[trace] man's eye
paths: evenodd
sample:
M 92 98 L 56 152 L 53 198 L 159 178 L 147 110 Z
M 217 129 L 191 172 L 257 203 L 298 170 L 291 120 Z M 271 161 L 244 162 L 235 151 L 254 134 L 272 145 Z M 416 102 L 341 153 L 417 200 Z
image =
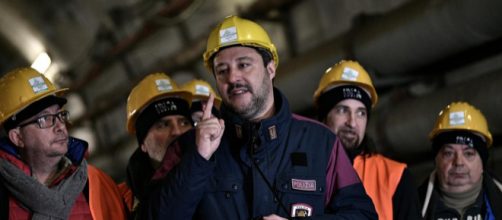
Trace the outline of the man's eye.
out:
M 476 152 L 473 150 L 468 150 L 470 151 L 465 151 L 464 154 L 466 157 L 472 157 L 476 155 Z
M 180 121 L 180 125 L 183 126 L 189 126 L 191 124 L 188 120 L 184 119 Z
M 41 116 L 35 120 L 37 120 L 38 127 L 39 126 L 41 128 L 47 127 L 49 123 L 50 125 L 52 118 L 53 117 L 55 116 L 49 115 L 43 115 L 45 116 Z
M 169 122 L 163 121 L 159 121 L 161 122 L 156 123 L 156 127 L 159 128 L 165 128 L 170 126 Z
M 339 113 L 346 113 L 347 111 L 348 110 L 344 107 L 339 106 L 341 107 L 336 107 L 336 112 Z
M 444 158 L 449 158 L 453 157 L 454 153 L 450 151 L 443 151 L 442 155 L 443 155 Z
M 44 115 L 46 116 L 42 116 L 37 119 L 37 122 L 43 124 L 44 124 L 49 121 L 50 121 L 51 115 Z
M 251 65 L 248 63 L 240 63 L 239 66 L 241 68 L 245 68 Z
M 363 117 L 367 115 L 366 111 L 362 110 L 360 111 L 358 111 L 357 114 L 359 117 Z
M 228 71 L 228 68 L 225 66 L 221 66 L 214 68 L 214 70 L 215 74 L 219 75 L 224 74 Z
M 222 75 L 225 74 L 226 70 L 222 69 L 224 70 L 217 70 L 214 72 L 218 75 Z

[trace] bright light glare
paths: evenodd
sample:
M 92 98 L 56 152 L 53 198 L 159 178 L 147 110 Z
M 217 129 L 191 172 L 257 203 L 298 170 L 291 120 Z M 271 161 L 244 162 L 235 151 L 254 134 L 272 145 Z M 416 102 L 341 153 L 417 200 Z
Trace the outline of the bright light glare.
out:
M 43 52 L 39 54 L 31 66 L 34 69 L 40 72 L 41 73 L 45 73 L 50 66 L 51 64 L 51 59 L 47 53 L 45 52 Z

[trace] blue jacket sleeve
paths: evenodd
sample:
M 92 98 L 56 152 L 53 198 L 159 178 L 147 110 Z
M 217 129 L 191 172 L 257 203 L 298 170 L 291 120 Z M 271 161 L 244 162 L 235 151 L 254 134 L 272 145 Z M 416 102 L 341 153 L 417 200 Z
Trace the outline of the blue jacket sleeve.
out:
M 378 217 L 373 204 L 371 200 L 367 195 L 363 186 L 362 183 L 357 183 L 344 187 L 335 192 L 331 201 L 327 208 L 327 214 L 333 213 L 335 218 L 326 216 L 327 217 L 322 219 L 378 219 Z

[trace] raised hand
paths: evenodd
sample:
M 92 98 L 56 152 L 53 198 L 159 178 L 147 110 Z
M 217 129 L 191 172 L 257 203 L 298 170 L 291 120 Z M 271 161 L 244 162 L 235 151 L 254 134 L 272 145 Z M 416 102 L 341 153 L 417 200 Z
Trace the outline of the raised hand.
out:
M 211 112 L 214 102 L 214 94 L 210 94 L 209 99 L 203 110 L 203 115 L 201 121 L 196 124 L 196 141 L 198 153 L 208 161 L 214 152 L 215 152 L 219 145 L 224 132 L 225 126 L 224 121 L 213 116 Z

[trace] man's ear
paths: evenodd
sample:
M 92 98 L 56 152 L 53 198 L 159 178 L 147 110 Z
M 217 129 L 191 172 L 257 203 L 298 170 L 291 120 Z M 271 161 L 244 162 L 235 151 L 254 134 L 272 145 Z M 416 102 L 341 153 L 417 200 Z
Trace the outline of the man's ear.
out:
M 147 148 L 145 144 L 143 142 L 141 145 L 141 149 L 144 153 L 148 153 L 147 150 Z
M 275 77 L 276 72 L 276 68 L 274 60 L 272 60 L 267 64 L 266 68 L 269 74 L 270 79 L 273 80 Z
M 24 147 L 24 142 L 22 136 L 22 134 L 20 132 L 20 128 L 13 128 L 15 129 L 10 129 L 8 132 L 8 136 L 11 142 L 16 146 L 22 148 Z

